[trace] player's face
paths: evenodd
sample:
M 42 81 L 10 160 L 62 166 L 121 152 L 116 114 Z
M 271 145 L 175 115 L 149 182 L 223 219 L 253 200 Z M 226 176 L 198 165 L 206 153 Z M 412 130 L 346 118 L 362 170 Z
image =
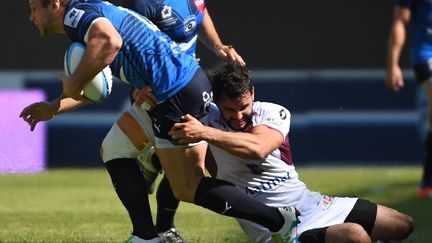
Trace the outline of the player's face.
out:
M 235 130 L 243 130 L 248 127 L 249 124 L 251 124 L 252 108 L 254 96 L 253 91 L 251 94 L 248 90 L 243 96 L 236 98 L 224 98 L 217 104 L 225 121 Z
M 40 33 L 42 37 L 44 37 L 52 33 L 53 33 L 52 13 L 52 9 L 50 8 L 50 4 L 48 7 L 44 7 L 42 4 L 41 0 L 29 0 L 29 5 L 31 10 L 31 14 L 29 18 L 30 22 L 37 28 Z

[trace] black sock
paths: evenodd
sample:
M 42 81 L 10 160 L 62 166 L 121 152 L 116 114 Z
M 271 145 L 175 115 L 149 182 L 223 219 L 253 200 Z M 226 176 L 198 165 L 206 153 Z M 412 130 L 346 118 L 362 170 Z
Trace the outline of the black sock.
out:
M 174 217 L 177 209 L 179 205 L 179 200 L 174 197 L 172 190 L 165 175 L 159 184 L 156 196 L 157 202 L 157 213 L 156 228 L 158 232 L 164 232 L 174 227 Z
M 129 213 L 133 228 L 132 234 L 144 239 L 152 239 L 157 237 L 156 231 L 152 219 L 148 198 L 145 181 L 139 167 L 134 159 L 122 158 L 124 159 L 116 159 L 106 162 L 105 165 L 110 175 L 113 185 L 118 196 Z
M 237 218 L 246 219 L 255 222 L 264 226 L 273 232 L 280 230 L 284 223 L 284 219 L 277 208 L 268 206 L 242 192 L 232 184 L 226 181 L 207 177 L 203 177 L 200 182 L 197 189 L 194 202 L 197 205 L 201 206 L 217 213 Z
M 432 132 L 428 132 L 427 136 L 424 143 L 424 147 L 423 166 L 423 174 L 421 186 L 423 187 L 432 186 Z

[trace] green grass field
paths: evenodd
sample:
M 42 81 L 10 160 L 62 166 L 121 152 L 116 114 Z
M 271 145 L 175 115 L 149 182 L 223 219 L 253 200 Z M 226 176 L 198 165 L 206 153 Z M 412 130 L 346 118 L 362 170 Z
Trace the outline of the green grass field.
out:
M 102 169 L 52 169 L 45 173 L 28 175 L 0 175 L 0 242 L 121 242 L 127 239 L 130 233 L 130 224 L 127 213 L 116 196 L 112 188 L 108 174 Z M 400 167 L 326 168 L 310 167 L 304 168 L 298 167 L 300 178 L 308 185 L 311 190 L 316 190 L 329 195 L 340 196 L 349 196 L 356 195 L 387 206 L 393 207 L 414 217 L 416 225 L 415 231 L 405 242 L 425 243 L 432 242 L 432 199 L 416 199 L 415 194 L 421 173 L 421 167 Z M 191 242 L 252 242 L 245 237 L 234 219 L 224 217 L 190 204 L 182 203 L 176 218 L 176 226 L 183 236 Z M 155 196 L 151 195 L 152 208 L 155 212 Z

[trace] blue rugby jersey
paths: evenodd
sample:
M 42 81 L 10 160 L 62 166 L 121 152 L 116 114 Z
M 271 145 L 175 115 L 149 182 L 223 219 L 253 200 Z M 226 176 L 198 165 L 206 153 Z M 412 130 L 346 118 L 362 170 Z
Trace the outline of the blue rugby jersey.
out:
M 177 44 L 173 41 L 165 34 L 160 31 L 153 23 L 146 18 L 128 9 L 112 5 L 111 3 L 98 0 L 72 0 L 69 3 L 65 12 L 64 25 L 67 34 L 72 41 L 76 41 L 85 45 L 85 36 L 92 22 L 96 19 L 102 17 L 108 19 L 118 31 L 123 40 L 123 45 L 113 62 L 110 66 L 114 76 L 138 88 L 148 85 L 152 87 L 154 94 L 159 101 L 164 101 L 175 94 L 189 83 L 199 66 L 195 59 L 180 50 Z
M 173 40 L 179 44 L 182 49 L 190 55 L 194 55 L 196 50 L 197 33 L 201 26 L 203 18 L 203 12 L 205 8 L 205 0 L 124 0 L 122 5 L 137 12 L 146 17 L 151 21 L 162 31 L 166 34 Z
M 410 57 L 413 64 L 425 62 L 426 61 L 432 59 L 432 0 L 397 0 L 397 5 L 404 8 L 410 8 L 411 12 L 410 31 L 411 40 L 410 45 Z

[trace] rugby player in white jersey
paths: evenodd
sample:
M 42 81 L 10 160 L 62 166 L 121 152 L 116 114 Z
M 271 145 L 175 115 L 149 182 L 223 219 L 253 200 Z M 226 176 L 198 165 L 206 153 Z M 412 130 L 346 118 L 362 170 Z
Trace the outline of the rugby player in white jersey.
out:
M 205 125 L 188 114 L 183 118 L 188 122 L 175 124 L 170 131 L 170 135 L 181 143 L 187 143 L 203 140 L 207 141 L 212 155 L 216 163 L 216 170 L 211 173 L 218 178 L 231 182 L 254 198 L 270 206 L 279 207 L 290 205 L 295 206 L 300 212 L 298 229 L 299 241 L 303 243 L 308 242 L 369 242 L 377 240 L 400 240 L 409 236 L 413 229 L 413 219 L 409 216 L 390 208 L 372 203 L 366 200 L 350 197 L 332 197 L 309 191 L 306 185 L 300 180 L 293 164 L 288 136 L 290 125 L 290 112 L 285 108 L 279 105 L 271 103 L 254 101 L 254 91 L 250 75 L 246 68 L 232 63 L 223 63 L 213 73 L 211 80 L 216 105 L 212 105 Z M 237 219 L 245 233 L 257 242 L 272 242 L 271 233 L 264 227 L 246 220 Z M 206 164 L 211 160 L 207 159 Z

